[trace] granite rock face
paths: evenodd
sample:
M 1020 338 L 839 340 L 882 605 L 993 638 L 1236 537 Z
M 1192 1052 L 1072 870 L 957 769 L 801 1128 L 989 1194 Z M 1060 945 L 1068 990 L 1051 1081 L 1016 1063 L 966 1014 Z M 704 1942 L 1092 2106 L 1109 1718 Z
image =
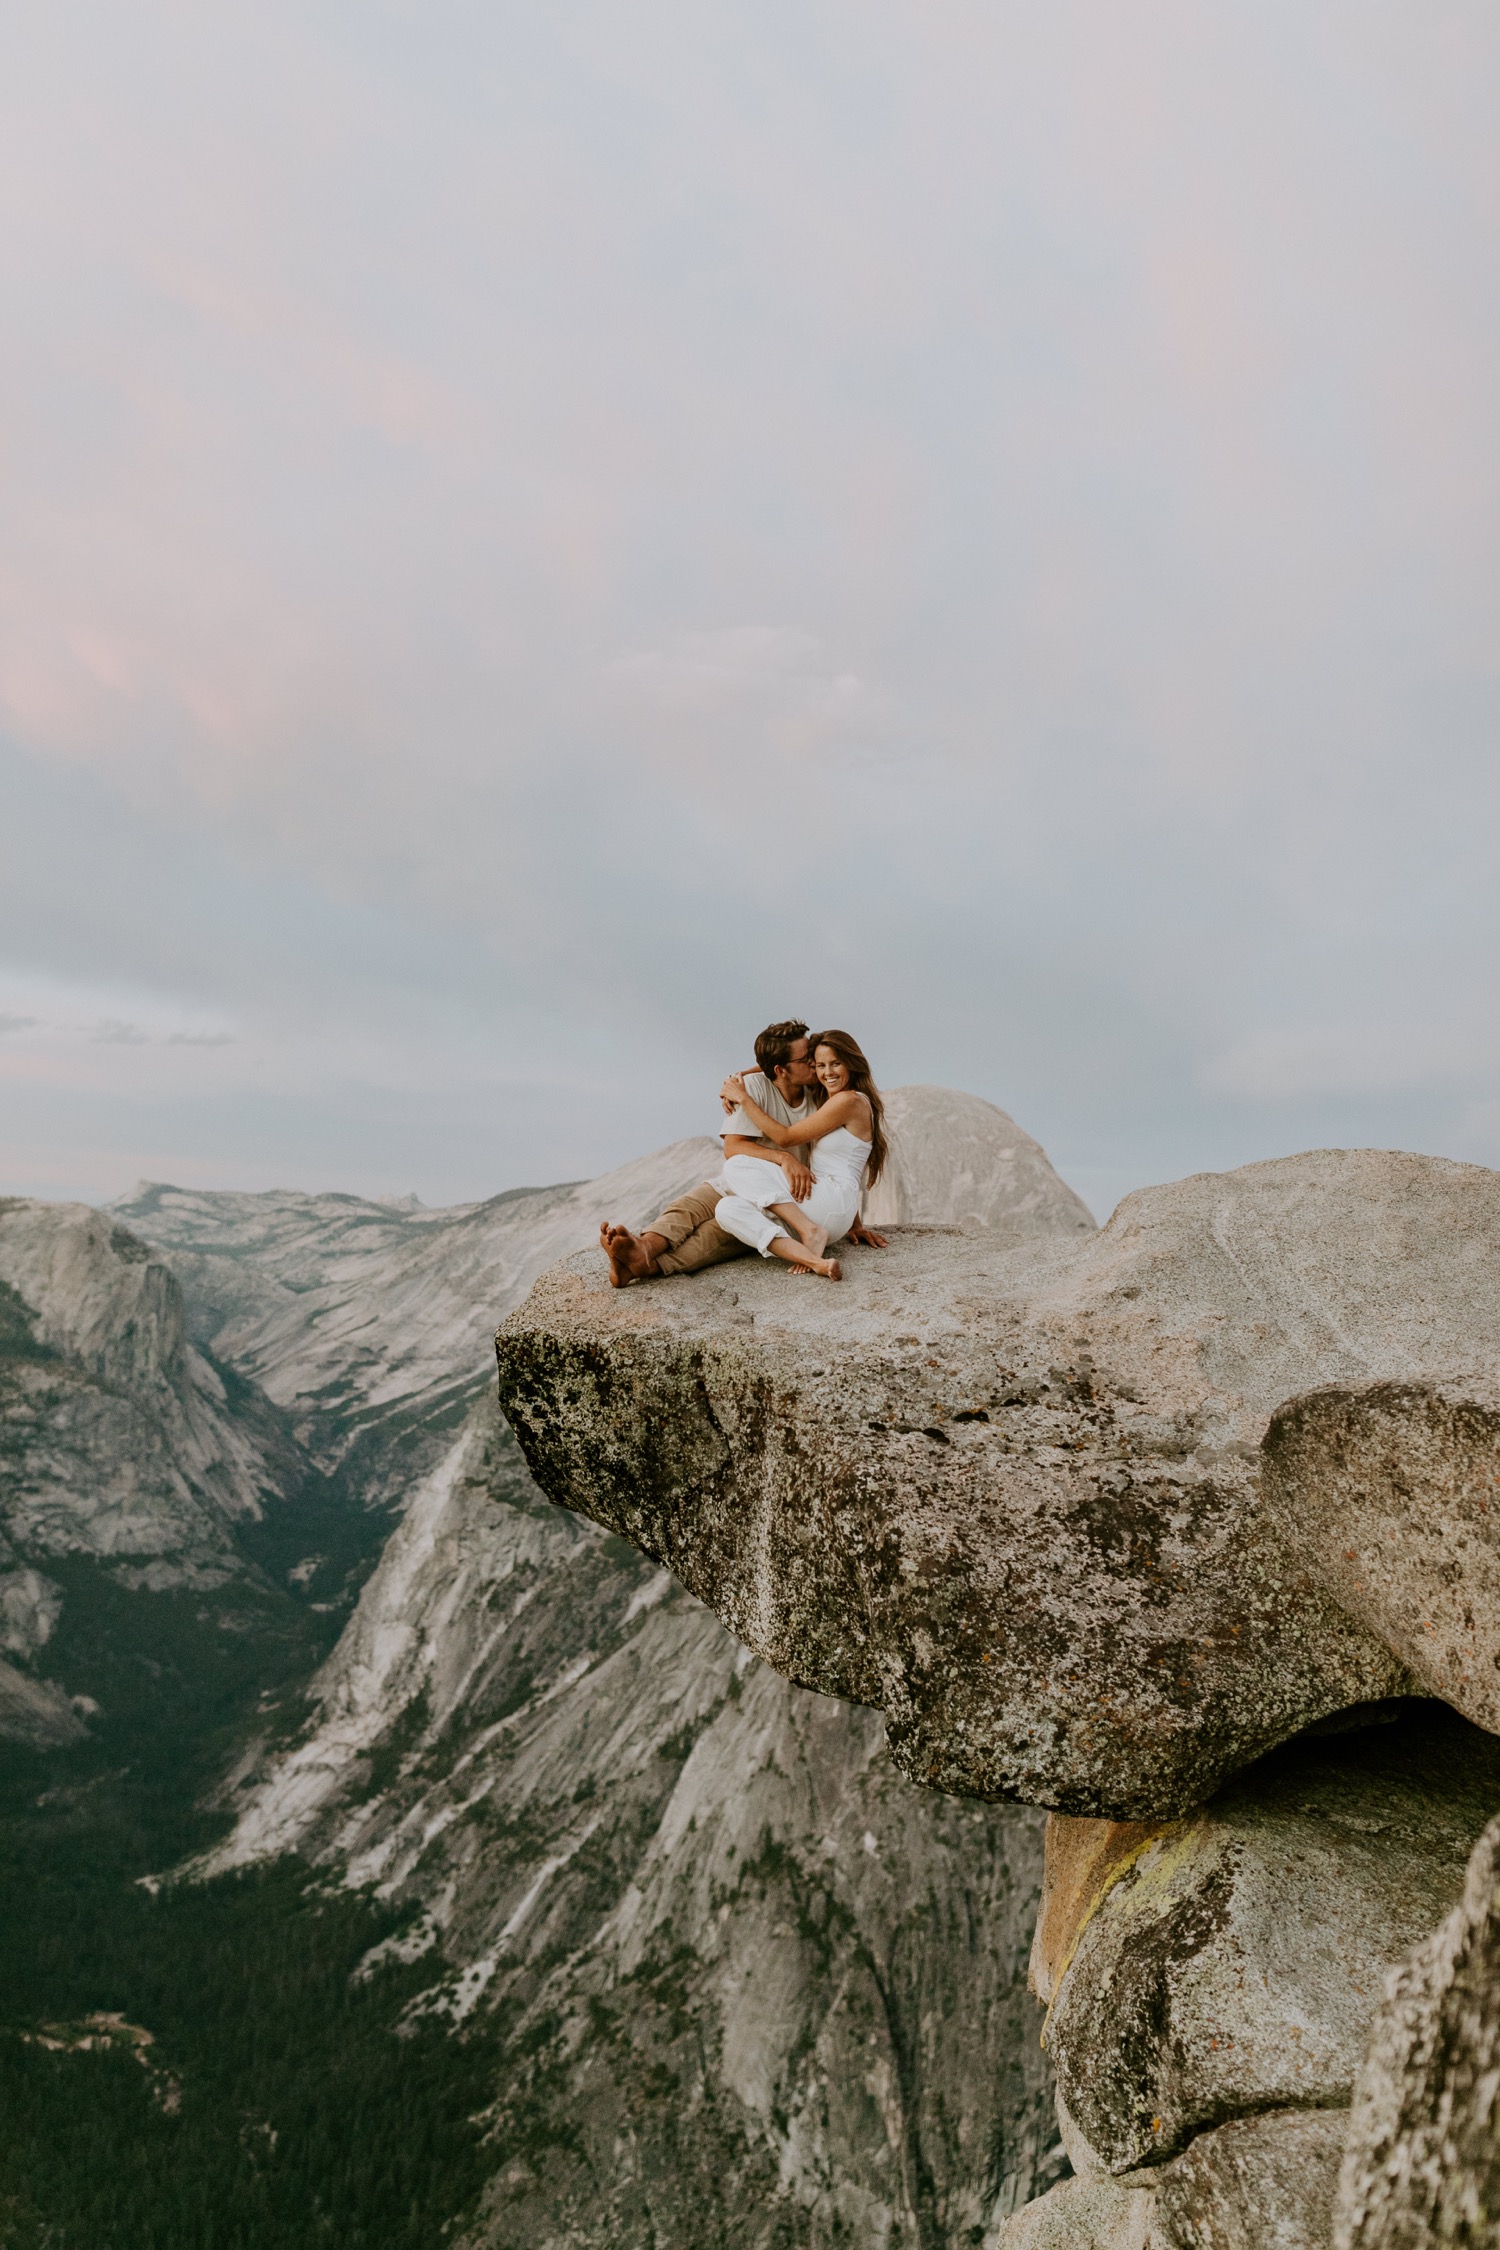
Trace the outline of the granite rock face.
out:
M 1323 2250 L 1327 2242 L 1346 2121 L 1342 2110 L 1265 2112 L 1236 2119 L 1197 2137 L 1178 2160 L 1163 2169 L 1144 2250 Z
M 1155 2184 L 1140 2186 L 1098 2174 L 1071 2177 L 1004 2222 L 984 2240 L 983 2250 L 1156 2250 L 1150 2239 L 1158 2204 Z
M 1262 2111 L 1197 2135 L 1180 2156 L 1167 2164 L 1117 2177 L 1085 2172 L 1059 2185 L 987 2236 L 984 2250 L 1327 2250 L 1346 2116 L 1343 2111 Z
M 1343 2110 L 1266 2110 L 1199 2134 L 1172 2163 L 1114 2178 L 1097 2170 L 1079 2173 L 1004 2222 L 984 2250 L 1327 2250 L 1345 2121 Z
M 1479 1724 L 1500 1732 L 1500 1369 L 1487 1328 L 1479 1326 L 1477 1366 L 1445 1382 L 1390 1381 L 1322 1389 L 1287 1403 L 1272 1420 L 1263 1450 L 1267 1504 L 1325 1589 L 1404 1662 L 1430 1693 L 1443 1697 Z
M 202 1579 L 238 1568 L 226 1527 L 258 1516 L 267 1495 L 278 1491 L 282 1465 L 275 1445 L 231 1410 L 221 1373 L 186 1339 L 181 1291 L 167 1264 L 143 1242 L 89 1206 L 18 1200 L 0 1202 L 0 1424 L 4 1451 L 0 1528 L 25 1566 L 49 1554 L 161 1559 L 159 1568 Z M 12 1581 L 5 1617 L 10 1625 L 24 1578 Z M 12 1559 L 0 1545 L 0 1569 Z
M 1408 1716 L 1352 1734 L 1300 1740 L 1275 1753 L 1188 1821 L 1116 1830 L 1054 1818 L 1049 1828 L 1047 1893 L 1034 1957 L 1033 1978 L 1049 2007 L 1048 2032 L 1075 2166 L 1123 2174 L 1179 2154 L 1213 2127 L 1263 2111 L 1346 2107 L 1385 1975 L 1449 1910 L 1461 1891 L 1468 1854 L 1500 1798 L 1500 1743 L 1436 1703 L 1407 1706 Z
M 1334 2231 L 1335 2250 L 1477 2250 L 1500 2239 L 1500 1819 L 1493 1821 L 1474 1849 L 1460 1903 L 1449 1919 L 1390 1976 L 1355 2090 Z
M 61 1748 L 81 1739 L 87 1730 L 79 1713 L 58 1682 L 37 1678 L 0 1658 L 0 1740 L 18 1741 L 38 1750 Z
M 934 1786 L 1125 1819 L 1183 1813 L 1280 1740 L 1338 1710 L 1416 1689 L 1406 1656 L 1312 1576 L 1286 1513 L 1273 1520 L 1261 1499 L 1259 1445 L 1278 1406 L 1331 1384 L 1438 1380 L 1500 1354 L 1500 1174 L 1434 1159 L 1368 1151 L 1315 1153 L 1131 1195 L 1101 1233 L 1008 1245 L 999 1235 L 910 1229 L 885 1252 L 851 1251 L 838 1288 L 748 1261 L 691 1278 L 611 1293 L 595 1257 L 578 1256 L 547 1274 L 497 1337 L 502 1401 L 544 1492 L 616 1530 L 675 1572 L 740 1638 L 797 1683 L 883 1707 L 901 1768 Z
M 46 1754 L 94 1738 L 95 1752 L 125 1710 L 143 1727 L 171 1726 L 226 1645 L 316 1649 L 325 1629 L 306 1620 L 311 1598 L 297 1578 L 286 1587 L 273 1563 L 314 1482 L 284 1418 L 257 1388 L 193 1341 L 181 1286 L 167 1259 L 108 1214 L 79 1204 L 0 1198 L 0 1738 Z
M 1331 2250 L 1339 2169 L 1356 2097 L 1345 2198 L 1362 2228 L 1339 2236 L 1339 2250 L 1420 2250 L 1430 2242 L 1490 2239 L 1422 2231 L 1452 2184 L 1460 2147 L 1482 2177 L 1481 2208 L 1497 2177 L 1494 2106 L 1500 2043 L 1494 1939 L 1482 1936 L 1495 1897 L 1493 1850 L 1500 1824 L 1484 1825 L 1500 1793 L 1500 1743 L 1436 1702 L 1416 1702 L 1357 1732 L 1300 1738 L 1239 1777 L 1193 1819 L 1151 1824 L 1051 1818 L 1032 1975 L 1049 2008 L 1045 2038 L 1057 2068 L 1063 2140 L 1078 2175 L 997 2230 L 994 2250 L 1123 2250 Z M 1464 1903 L 1445 1930 L 1392 1970 L 1462 1893 Z
M 199 1872 L 213 1873 L 296 1849 L 326 1874 L 424 1910 L 411 1946 L 431 1963 L 420 2011 L 459 2028 L 482 2018 L 503 2032 L 492 2117 L 495 2174 L 464 2240 L 474 2250 L 553 2241 L 591 2250 L 622 2243 L 825 2250 L 856 2240 L 906 2250 L 965 2239 L 1041 2190 L 1060 2170 L 1051 2080 L 1025 1967 L 1041 1872 L 1042 1816 L 1019 1808 L 931 1799 L 891 1772 L 876 1714 L 791 1688 L 638 1553 L 542 1500 L 488 1401 L 414 1497 L 312 1695 L 315 1717 L 304 1738 L 242 1778 L 236 1829 Z

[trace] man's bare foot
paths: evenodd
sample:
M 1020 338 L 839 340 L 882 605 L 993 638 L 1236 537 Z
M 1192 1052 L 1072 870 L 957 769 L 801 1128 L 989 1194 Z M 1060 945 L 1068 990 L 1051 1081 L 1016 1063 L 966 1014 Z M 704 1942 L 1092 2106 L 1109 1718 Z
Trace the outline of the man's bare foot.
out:
M 629 1269 L 629 1231 L 608 1222 L 602 1222 L 600 1229 L 600 1246 L 608 1260 L 611 1286 L 617 1288 L 625 1286 L 633 1277 Z
M 600 1244 L 609 1262 L 611 1285 L 616 1288 L 627 1286 L 631 1281 L 652 1275 L 655 1271 L 654 1261 L 643 1243 L 627 1228 L 606 1222 L 600 1228 Z

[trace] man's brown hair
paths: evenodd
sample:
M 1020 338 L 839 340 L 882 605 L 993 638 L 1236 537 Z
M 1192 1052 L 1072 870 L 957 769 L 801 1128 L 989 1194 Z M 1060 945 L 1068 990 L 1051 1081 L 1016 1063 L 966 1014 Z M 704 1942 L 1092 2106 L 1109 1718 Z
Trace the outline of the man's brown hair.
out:
M 797 1042 L 809 1036 L 809 1026 L 804 1022 L 791 1020 L 770 1025 L 758 1035 L 754 1043 L 754 1052 L 758 1067 L 773 1083 L 776 1069 L 790 1066 L 792 1049 Z

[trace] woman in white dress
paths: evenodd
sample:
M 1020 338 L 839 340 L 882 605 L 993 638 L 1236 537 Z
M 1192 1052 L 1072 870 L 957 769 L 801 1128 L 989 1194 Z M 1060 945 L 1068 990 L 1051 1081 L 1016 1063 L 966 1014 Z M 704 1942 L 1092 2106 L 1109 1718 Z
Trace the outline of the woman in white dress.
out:
M 722 1095 L 742 1109 L 761 1135 L 778 1148 L 808 1145 L 814 1188 L 800 1203 L 788 1200 L 783 1169 L 768 1160 L 738 1154 L 727 1159 L 722 1173 L 726 1192 L 714 1211 L 717 1224 L 767 1257 L 775 1256 L 800 1271 L 813 1272 L 835 1281 L 843 1279 L 840 1261 L 825 1254 L 829 1244 L 841 1241 L 859 1215 L 863 1187 L 876 1181 L 887 1157 L 882 1102 L 859 1044 L 846 1032 L 833 1030 L 821 1033 L 813 1043 L 815 1070 L 826 1097 L 812 1120 L 793 1127 L 782 1126 L 750 1098 L 738 1073 L 725 1081 Z

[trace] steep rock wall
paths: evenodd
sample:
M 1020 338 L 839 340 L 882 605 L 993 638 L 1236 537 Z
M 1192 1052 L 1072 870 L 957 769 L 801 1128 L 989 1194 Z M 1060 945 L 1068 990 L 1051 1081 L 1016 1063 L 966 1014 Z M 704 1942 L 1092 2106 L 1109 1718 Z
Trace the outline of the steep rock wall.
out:
M 497 2172 L 471 2242 L 567 2241 L 584 2250 L 649 2239 L 669 2250 L 774 2250 L 869 2241 L 915 2250 L 980 2238 L 1050 2182 L 1063 2162 L 1025 1964 L 1041 1875 L 1041 1816 L 1012 1807 L 932 1800 L 891 1771 L 877 1714 L 790 1687 L 637 1551 L 541 1498 L 490 1401 L 477 1408 L 419 1480 L 334 1655 L 315 1682 L 308 1728 L 249 1761 L 238 1778 L 236 1828 L 205 1872 L 299 1850 L 327 1873 L 422 1910 L 409 1943 L 432 1968 L 423 2008 L 460 2029 L 482 2012 L 505 2029 L 507 2059 L 491 2121 Z M 388 1301 L 418 1322 L 400 1261 L 431 1255 L 421 1216 L 307 1199 L 193 1198 L 173 1190 L 141 1221 L 184 1236 L 190 1311 L 227 1351 L 238 1333 L 257 1366 L 272 1332 L 285 1396 L 311 1398 L 329 1310 L 349 1337 L 374 1330 L 375 1350 L 340 1378 L 366 1447 L 395 1440 L 393 1380 L 417 1410 L 463 1380 L 489 1344 L 463 1303 L 464 1270 L 432 1307 L 441 1346 L 388 1325 Z M 565 1197 L 575 1243 L 607 1216 L 640 1226 L 705 1153 L 692 1144 Z M 530 1241 L 510 1203 L 510 1264 L 484 1286 L 520 1290 L 558 1246 L 550 1195 Z M 281 1294 L 257 1299 L 262 1255 Z
M 136 1236 L 88 1206 L 14 1200 L 0 1204 L 0 1307 L 5 1347 L 0 1359 L 8 1458 L 3 1501 L 6 1529 L 19 1544 L 39 1551 L 224 1556 L 226 1522 L 258 1515 L 266 1493 L 278 1490 L 280 1464 L 260 1436 L 230 1411 L 223 1380 L 207 1359 L 186 1341 L 181 1290 L 169 1266 Z

